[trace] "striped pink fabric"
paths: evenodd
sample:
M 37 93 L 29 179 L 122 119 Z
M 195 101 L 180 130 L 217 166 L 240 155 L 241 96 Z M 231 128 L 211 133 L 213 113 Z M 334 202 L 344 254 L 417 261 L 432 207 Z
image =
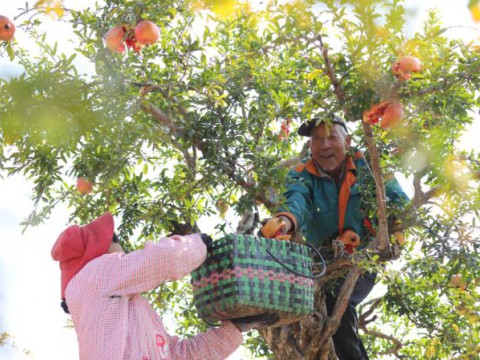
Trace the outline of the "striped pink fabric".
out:
M 242 344 L 242 333 L 230 322 L 225 322 L 220 328 L 213 328 L 190 339 L 183 339 L 167 334 L 161 319 L 141 293 L 155 288 L 166 281 L 180 279 L 196 268 L 206 259 L 206 248 L 198 234 L 184 236 L 175 235 L 169 238 L 163 238 L 157 243 L 146 243 L 144 249 L 127 254 L 106 254 L 89 262 L 69 283 L 65 293 L 67 302 L 75 327 L 79 344 L 80 360 L 127 360 L 186 359 L 204 360 L 225 359 Z

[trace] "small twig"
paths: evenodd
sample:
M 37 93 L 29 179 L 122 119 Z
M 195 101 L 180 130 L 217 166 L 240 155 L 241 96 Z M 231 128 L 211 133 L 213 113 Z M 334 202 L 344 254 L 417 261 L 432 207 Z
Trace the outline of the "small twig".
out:
M 359 317 L 359 324 L 360 326 L 364 326 L 369 322 L 370 322 L 367 318 L 372 315 L 375 310 L 378 306 L 382 300 L 382 298 L 371 299 L 367 304 L 364 305 L 370 305 L 368 309 L 362 313 Z
M 328 53 L 328 47 L 324 44 L 322 36 L 318 34 L 317 39 L 319 41 L 321 53 L 325 63 L 325 71 L 331 82 L 333 86 L 334 92 L 340 104 L 343 108 L 346 118 L 350 118 L 350 115 L 348 109 L 344 107 L 345 101 L 345 95 L 338 80 L 335 75 L 334 70 L 329 58 Z

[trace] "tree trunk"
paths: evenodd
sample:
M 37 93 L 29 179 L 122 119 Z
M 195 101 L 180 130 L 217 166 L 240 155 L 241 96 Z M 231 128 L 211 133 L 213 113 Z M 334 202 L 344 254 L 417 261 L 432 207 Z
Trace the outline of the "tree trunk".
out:
M 331 336 L 336 332 L 349 300 L 354 287 L 363 270 L 358 267 L 352 267 L 349 271 L 347 276 L 340 290 L 336 304 L 330 317 L 328 315 L 325 300 L 325 294 L 323 288 L 323 282 L 318 279 L 315 281 L 314 290 L 314 314 L 298 322 L 282 327 L 265 329 L 261 332 L 265 339 L 270 349 L 275 355 L 277 360 L 337 360 Z
M 324 292 L 322 284 L 316 280 L 314 288 L 314 306 L 315 310 L 314 314 L 300 321 L 283 327 L 267 328 L 261 331 L 262 334 L 270 349 L 275 355 L 275 359 L 282 360 L 312 360 L 316 359 L 337 360 L 331 339 L 330 338 L 325 346 L 321 346 L 319 342 L 321 338 L 321 335 L 328 318 Z M 326 357 L 321 356 L 326 353 Z

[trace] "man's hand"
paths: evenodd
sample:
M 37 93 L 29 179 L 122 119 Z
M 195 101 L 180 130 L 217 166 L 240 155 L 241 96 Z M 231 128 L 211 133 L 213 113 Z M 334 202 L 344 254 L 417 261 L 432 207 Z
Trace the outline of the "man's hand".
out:
M 287 217 L 283 216 L 279 216 L 268 220 L 266 224 L 260 229 L 260 233 L 262 237 L 269 238 L 273 238 L 281 240 L 289 240 L 291 236 L 287 234 L 292 227 L 292 223 Z
M 231 321 L 241 332 L 245 332 L 249 331 L 253 329 L 258 329 L 274 325 L 279 319 L 279 314 L 267 313 L 266 314 L 262 314 L 236 319 L 232 319 Z

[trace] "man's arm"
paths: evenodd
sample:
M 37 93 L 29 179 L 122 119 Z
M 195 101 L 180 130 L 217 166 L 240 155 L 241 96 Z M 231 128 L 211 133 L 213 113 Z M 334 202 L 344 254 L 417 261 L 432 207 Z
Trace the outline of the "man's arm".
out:
M 280 207 L 276 216 L 281 216 L 286 217 L 285 222 L 287 226 L 287 231 L 293 231 L 305 224 L 311 221 L 312 217 L 313 201 L 312 187 L 311 180 L 295 171 L 290 171 L 288 179 L 288 183 L 286 191 L 284 192 L 285 204 Z

